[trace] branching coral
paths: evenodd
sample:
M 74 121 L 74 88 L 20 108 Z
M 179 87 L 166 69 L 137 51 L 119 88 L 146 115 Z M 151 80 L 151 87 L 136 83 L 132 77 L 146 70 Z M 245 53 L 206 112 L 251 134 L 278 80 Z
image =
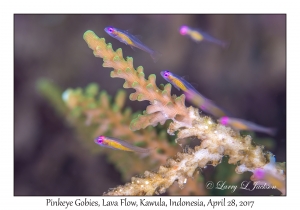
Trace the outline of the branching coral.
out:
M 136 132 L 131 131 L 128 126 L 132 115 L 137 115 L 130 110 L 130 108 L 123 109 L 126 95 L 124 91 L 119 91 L 113 101 L 112 103 L 106 91 L 99 91 L 98 85 L 93 83 L 86 87 L 84 90 L 80 88 L 72 89 L 68 89 L 62 94 L 62 91 L 46 80 L 40 80 L 38 86 L 41 92 L 58 110 L 62 114 L 67 117 L 69 122 L 74 126 L 75 126 L 81 135 L 85 146 L 94 152 L 103 152 L 107 154 L 111 162 L 115 164 L 117 168 L 121 171 L 125 181 L 133 175 L 140 172 L 140 170 L 145 170 L 149 167 L 154 167 L 160 164 L 163 164 L 168 157 L 175 155 L 179 147 L 170 145 L 166 137 L 165 132 L 161 132 L 157 134 L 156 130 L 150 128 Z M 104 149 L 96 146 L 92 140 L 90 140 L 100 135 L 110 135 L 139 145 L 140 144 L 152 148 L 158 148 L 163 152 L 151 153 L 151 158 L 143 158 L 145 159 L 136 158 L 135 154 L 124 152 L 116 152 L 118 151 Z M 130 167 L 131 162 L 135 161 L 135 167 Z M 61 100 L 61 94 L 63 97 L 64 101 Z
M 273 179 L 276 179 L 278 184 L 276 186 L 284 195 L 285 191 L 285 175 L 284 168 L 277 164 L 269 164 L 273 156 L 270 152 L 263 152 L 263 147 L 254 145 L 250 136 L 242 137 L 231 129 L 215 123 L 209 118 L 198 115 L 197 120 L 194 121 L 193 128 L 181 129 L 177 135 L 179 139 L 195 136 L 202 140 L 201 145 L 196 147 L 194 151 L 190 149 L 187 153 L 178 153 L 174 159 L 169 159 L 167 165 L 161 166 L 157 173 L 145 172 L 141 178 L 133 178 L 131 183 L 124 186 L 120 186 L 107 193 L 107 195 L 147 195 L 155 193 L 163 193 L 173 182 L 177 180 L 180 187 L 183 187 L 188 177 L 191 177 L 197 168 L 204 168 L 207 164 L 218 165 L 224 155 L 229 155 L 229 164 L 239 164 L 236 168 L 236 173 L 242 173 L 246 171 L 254 172 L 258 168 L 264 168 L 267 164 L 272 172 Z M 197 115 L 197 109 L 194 109 L 195 115 Z M 169 127 L 177 127 L 174 124 Z
M 110 67 L 114 69 L 111 73 L 111 77 L 123 78 L 125 81 L 123 88 L 132 88 L 136 90 L 136 92 L 130 95 L 130 100 L 136 100 L 141 101 L 148 100 L 152 104 L 148 106 L 145 113 L 132 121 L 130 126 L 132 130 L 138 130 L 146 127 L 150 125 L 157 125 L 157 123 L 164 124 L 166 120 L 171 119 L 179 122 L 184 126 L 188 127 L 191 126 L 192 120 L 186 107 L 185 106 L 185 98 L 184 94 L 179 97 L 171 96 L 171 84 L 167 84 L 160 90 L 156 85 L 156 75 L 152 74 L 148 77 L 148 81 L 145 77 L 144 71 L 142 66 L 140 66 L 135 70 L 133 66 L 133 59 L 127 56 L 127 60 L 124 60 L 121 48 L 113 52 L 112 46 L 110 43 L 106 45 L 104 38 L 99 39 L 92 31 L 87 31 L 84 35 L 85 40 L 93 51 L 95 56 L 103 58 L 104 62 L 103 67 Z
M 38 81 L 38 88 L 40 92 L 57 110 L 60 114 L 67 118 L 69 123 L 75 127 L 81 137 L 83 145 L 94 153 L 105 153 L 109 161 L 114 164 L 117 169 L 122 173 L 123 180 L 127 181 L 132 176 L 150 168 L 155 168 L 164 163 L 168 157 L 173 156 L 177 153 L 179 146 L 170 143 L 168 139 L 164 127 L 160 132 L 150 127 L 137 132 L 130 131 L 129 125 L 131 117 L 138 114 L 133 112 L 128 108 L 123 108 L 125 101 L 126 95 L 124 91 L 119 91 L 112 102 L 106 91 L 99 91 L 99 86 L 93 82 L 85 88 L 67 89 L 62 95 L 62 91 L 48 80 L 42 79 Z M 112 135 L 117 138 L 123 139 L 134 144 L 146 146 L 152 148 L 157 148 L 158 152 L 151 153 L 149 158 L 137 158 L 137 154 L 104 149 L 95 145 L 92 139 L 100 135 Z M 184 192 L 179 192 L 182 195 L 198 194 L 196 195 L 206 194 L 201 183 L 196 180 L 190 180 L 191 186 Z M 172 195 L 178 193 L 178 186 L 168 190 L 168 193 Z
M 201 141 L 201 145 L 189 150 L 188 153 L 177 153 L 177 157 L 169 159 L 166 165 L 160 167 L 157 172 L 150 172 L 146 171 L 142 177 L 133 177 L 132 182 L 111 190 L 107 195 L 149 195 L 162 193 L 176 181 L 178 181 L 180 187 L 183 187 L 189 177 L 192 177 L 198 167 L 202 168 L 209 164 L 216 166 L 220 163 L 224 155 L 228 155 L 230 164 L 237 164 L 236 172 L 241 173 L 248 171 L 253 172 L 259 168 L 263 169 L 267 166 L 269 172 L 282 184 L 278 189 L 285 195 L 285 169 L 278 164 L 269 164 L 274 155 L 269 152 L 265 152 L 263 146 L 258 146 L 254 144 L 250 136 L 242 137 L 239 133 L 234 131 L 230 128 L 216 123 L 210 118 L 199 114 L 199 110 L 192 107 L 187 108 L 185 105 L 185 99 L 184 95 L 178 97 L 174 95 L 171 97 L 171 86 L 169 83 L 160 89 L 155 85 L 155 75 L 150 75 L 147 80 L 143 71 L 143 67 L 139 67 L 135 70 L 133 66 L 133 59 L 129 57 L 125 60 L 121 49 L 113 50 L 111 44 L 106 44 L 103 38 L 98 38 L 91 30 L 84 33 L 84 39 L 92 50 L 95 56 L 103 58 L 104 62 L 103 66 L 112 68 L 111 77 L 116 77 L 125 79 L 124 88 L 132 88 L 137 91 L 130 95 L 130 99 L 139 101 L 148 100 L 150 103 L 145 112 L 132 121 L 130 126 L 132 130 L 137 130 L 146 127 L 150 125 L 155 126 L 159 123 L 164 124 L 166 120 L 171 119 L 173 122 L 169 125 L 168 133 L 172 135 L 178 131 L 177 135 L 179 139 L 191 137 L 196 137 Z
M 85 124 L 90 125 L 92 124 L 97 125 L 97 129 L 92 134 L 94 138 L 100 135 L 110 135 L 118 138 L 125 139 L 130 142 L 145 145 L 151 148 L 159 148 L 165 152 L 161 153 L 151 153 L 151 160 L 157 160 L 162 163 L 170 156 L 175 155 L 177 148 L 175 147 L 170 147 L 169 143 L 166 141 L 166 137 L 162 132 L 160 136 L 157 136 L 156 132 L 151 128 L 137 133 L 130 130 L 128 126 L 129 121 L 132 114 L 131 110 L 128 107 L 123 113 L 122 111 L 125 101 L 125 91 L 119 91 L 115 98 L 115 101 L 112 106 L 105 91 L 101 92 L 99 99 L 96 99 L 98 86 L 95 84 L 90 84 L 86 89 L 87 94 L 83 94 L 82 91 L 69 89 L 64 92 L 63 97 L 69 109 L 75 111 L 81 108 L 82 115 L 85 116 L 86 120 Z M 94 142 L 90 141 L 94 149 L 95 147 Z M 92 94 L 88 93 L 92 92 Z

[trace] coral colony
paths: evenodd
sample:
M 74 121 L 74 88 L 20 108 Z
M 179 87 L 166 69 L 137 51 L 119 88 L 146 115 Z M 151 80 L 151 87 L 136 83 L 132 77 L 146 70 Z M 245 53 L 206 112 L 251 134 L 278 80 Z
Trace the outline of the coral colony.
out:
M 83 36 L 88 45 L 93 50 L 94 56 L 103 58 L 104 62 L 103 67 L 112 68 L 111 75 L 112 78 L 121 78 L 125 80 L 123 88 L 133 88 L 137 92 L 130 94 L 130 100 L 136 100 L 141 101 L 148 100 L 150 104 L 143 113 L 131 121 L 130 128 L 133 130 L 143 129 L 149 126 L 155 126 L 159 123 L 163 125 L 168 119 L 173 120 L 169 126 L 168 133 L 173 136 L 176 131 L 178 139 L 192 137 L 196 137 L 203 142 L 193 149 L 189 149 L 187 153 L 177 153 L 176 158 L 170 158 L 164 166 L 161 166 L 157 172 L 152 172 L 146 171 L 141 177 L 133 177 L 131 182 L 110 190 L 106 195 L 150 195 L 164 193 L 176 180 L 182 189 L 187 182 L 187 178 L 192 177 L 195 171 L 198 167 L 203 168 L 209 163 L 215 166 L 219 164 L 224 155 L 229 155 L 229 164 L 237 164 L 236 171 L 238 173 L 249 171 L 254 173 L 253 179 L 264 179 L 267 183 L 271 184 L 275 182 L 281 184 L 277 187 L 284 195 L 285 191 L 285 173 L 283 168 L 274 161 L 274 156 L 272 153 L 263 151 L 263 148 L 254 144 L 250 136 L 243 137 L 231 128 L 217 123 L 208 116 L 201 116 L 197 108 L 185 106 L 185 95 L 177 96 L 171 95 L 171 85 L 167 83 L 164 87 L 158 88 L 155 82 L 156 77 L 153 73 L 146 79 L 143 67 L 139 66 L 135 70 L 132 57 L 123 58 L 123 54 L 121 49 L 113 50 L 111 44 L 106 44 L 104 38 L 98 38 L 94 32 L 90 31 L 86 31 Z
M 149 101 L 150 104 L 142 114 L 133 114 L 129 108 L 122 111 L 125 100 L 125 92 L 120 90 L 112 103 L 105 91 L 101 91 L 99 99 L 96 99 L 99 87 L 95 84 L 90 84 L 85 91 L 78 89 L 67 89 L 62 96 L 64 102 L 73 117 L 83 116 L 85 126 L 98 125 L 94 131 L 85 131 L 90 137 L 90 147 L 103 149 L 110 159 L 123 174 L 123 178 L 127 179 L 135 174 L 145 171 L 142 175 L 132 177 L 129 183 L 109 190 L 105 195 L 148 195 L 161 194 L 174 188 L 170 187 L 176 180 L 183 194 L 186 187 L 199 194 L 204 194 L 198 187 L 197 179 L 189 179 L 199 175 L 197 169 L 205 168 L 209 165 L 218 166 L 224 156 L 228 156 L 228 163 L 236 165 L 235 172 L 241 174 L 248 171 L 253 173 L 251 180 L 260 182 L 270 186 L 275 186 L 284 196 L 285 192 L 285 163 L 276 163 L 274 155 L 270 152 L 265 151 L 263 146 L 256 145 L 250 135 L 244 136 L 240 135 L 239 130 L 250 129 L 255 125 L 258 131 L 265 131 L 263 127 L 240 120 L 231 125 L 228 120 L 229 118 L 220 108 L 204 97 L 186 81 L 168 71 L 161 72 L 162 76 L 170 83 L 159 87 L 156 84 L 156 74 L 150 74 L 147 80 L 142 66 L 134 67 L 132 57 L 124 58 L 121 48 L 114 51 L 110 43 L 106 44 L 105 39 L 98 37 L 93 31 L 89 30 L 84 33 L 83 38 L 92 50 L 95 57 L 103 58 L 103 67 L 113 69 L 109 75 L 113 78 L 121 78 L 125 80 L 123 87 L 136 90 L 128 97 L 133 101 Z M 225 46 L 225 42 L 218 41 L 203 32 L 186 27 L 180 29 L 181 34 L 204 39 L 204 38 Z M 129 44 L 135 41 L 140 44 L 139 40 L 119 29 L 109 27 L 104 30 L 111 35 L 115 31 L 118 35 L 118 41 Z M 176 143 L 182 139 L 196 138 L 201 142 L 199 146 L 193 148 L 187 147 L 182 153 Z M 184 92 L 179 96 L 171 94 L 172 85 Z M 169 144 L 165 129 L 170 136 L 176 135 L 176 140 Z M 140 155 L 147 152 L 148 158 L 137 158 L 133 155 Z M 158 132 L 153 128 L 159 124 L 165 130 Z M 187 98 L 195 107 L 186 107 L 185 102 Z M 156 172 L 148 170 L 153 168 L 155 160 L 158 168 Z M 212 117 L 200 113 L 201 109 Z M 167 120 L 171 120 L 169 126 L 165 124 Z M 74 124 L 79 127 L 79 122 Z M 266 130 L 270 133 L 274 130 Z M 150 154 L 147 150 L 153 150 Z M 175 75 L 172 80 L 171 75 Z M 133 168 L 132 161 L 135 163 Z M 154 52 L 149 50 L 150 54 Z

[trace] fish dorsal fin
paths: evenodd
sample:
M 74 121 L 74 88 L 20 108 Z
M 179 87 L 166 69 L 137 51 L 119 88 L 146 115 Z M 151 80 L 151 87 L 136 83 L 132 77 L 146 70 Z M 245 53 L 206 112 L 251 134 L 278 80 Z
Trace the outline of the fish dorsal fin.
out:
M 138 39 L 140 42 L 143 37 L 140 35 L 134 35 L 134 37 Z
M 196 83 L 192 82 L 192 83 L 187 80 L 189 80 L 189 76 L 187 75 L 184 76 L 180 77 L 180 79 L 186 83 L 188 87 L 192 89 L 197 92 L 198 92 L 196 89 L 196 87 L 200 86 Z
M 142 36 L 138 34 L 137 35 L 133 35 L 132 30 L 132 28 L 125 30 L 122 31 L 124 32 L 128 35 L 132 36 L 133 37 L 137 40 L 141 42 Z
M 187 81 L 191 78 L 190 77 L 189 75 L 183 75 L 185 76 L 181 76 L 181 80 L 182 79 L 186 81 Z
M 132 26 L 131 28 L 124 30 L 126 32 L 131 34 L 133 30 Z
M 199 84 L 194 82 L 190 82 L 188 83 L 194 87 L 194 89 L 199 87 Z
M 143 44 L 142 40 L 141 42 L 142 36 L 140 35 L 131 35 L 134 39 L 134 41 L 139 43 Z
M 180 79 L 185 82 L 192 85 L 194 87 L 198 87 L 199 85 L 198 84 L 194 82 L 190 82 L 189 79 L 190 81 L 190 76 L 188 75 L 183 75 L 185 76 L 181 76 Z
M 133 35 L 133 28 L 128 28 L 130 29 L 125 30 L 126 32 L 139 39 L 142 39 L 142 36 L 138 34 L 137 35 Z
M 190 76 L 186 75 L 184 76 L 180 76 L 180 80 L 186 83 L 187 84 L 191 84 L 189 81 L 188 83 L 189 77 Z

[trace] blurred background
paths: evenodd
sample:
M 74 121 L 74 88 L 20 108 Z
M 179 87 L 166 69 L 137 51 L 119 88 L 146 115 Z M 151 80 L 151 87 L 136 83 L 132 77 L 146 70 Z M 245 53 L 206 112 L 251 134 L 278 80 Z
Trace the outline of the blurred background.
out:
M 87 126 L 84 123 L 76 127 L 66 116 L 44 93 L 56 89 L 59 94 L 69 88 L 85 88 L 91 83 L 96 83 L 113 98 L 123 86 L 124 80 L 110 78 L 110 69 L 102 67 L 103 60 L 95 57 L 83 39 L 84 31 L 91 30 L 111 43 L 114 49 L 122 48 L 124 57 L 128 56 L 133 57 L 135 67 L 142 65 L 146 75 L 157 74 L 157 84 L 166 83 L 159 73 L 167 69 L 179 75 L 188 77 L 188 81 L 196 85 L 198 91 L 232 114 L 232 116 L 245 119 L 267 127 L 275 127 L 278 131 L 274 137 L 259 133 L 253 134 L 256 142 L 262 144 L 275 155 L 278 162 L 286 162 L 286 15 L 147 15 L 14 15 L 14 138 L 14 195 L 101 195 L 110 188 L 128 182 L 131 176 L 144 173 L 144 169 L 124 173 L 119 171 L 121 166 L 116 167 L 116 160 L 109 159 L 106 153 L 93 152 L 94 145 L 92 135 L 89 139 L 77 128 Z M 198 176 L 199 192 L 183 191 L 175 187 L 164 195 L 271 195 L 280 195 L 278 191 L 259 190 L 252 192 L 240 191 L 233 193 L 207 190 L 203 187 L 208 180 L 230 180 L 234 183 L 249 179 L 251 173 L 237 175 L 234 171 L 235 166 L 229 166 L 225 160 L 218 167 L 208 167 L 200 172 Z M 143 43 L 163 54 L 155 64 L 149 54 L 138 49 L 134 50 L 105 33 L 104 27 L 112 26 L 140 36 Z M 207 42 L 196 43 L 187 37 L 180 35 L 179 28 L 183 25 L 199 28 L 213 36 L 229 43 L 229 48 L 223 48 L 215 44 Z M 134 90 L 126 89 L 125 107 L 130 107 L 133 112 L 144 111 L 149 102 L 129 101 L 128 96 Z M 146 170 L 156 170 L 164 161 L 154 163 Z M 171 93 L 180 94 L 174 87 Z M 154 129 L 165 130 L 162 126 Z M 57 95 L 52 97 L 61 100 Z M 130 167 L 136 167 L 131 162 Z M 45 83 L 53 85 L 48 87 Z

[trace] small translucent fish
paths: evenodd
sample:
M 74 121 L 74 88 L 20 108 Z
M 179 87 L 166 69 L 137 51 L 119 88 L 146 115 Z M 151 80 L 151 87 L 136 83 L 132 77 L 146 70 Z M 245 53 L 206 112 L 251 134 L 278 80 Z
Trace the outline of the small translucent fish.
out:
M 129 151 L 134 152 L 147 154 L 151 152 L 153 150 L 151 149 L 147 149 L 135 146 L 129 143 L 115 138 L 104 136 L 100 136 L 96 138 L 95 137 L 94 142 L 97 144 L 103 147 L 112 148 L 110 149 L 118 150 Z
M 215 38 L 207 33 L 199 29 L 195 29 L 187 26 L 181 26 L 181 27 L 179 31 L 181 35 L 187 35 L 193 40 L 196 42 L 206 41 L 214 43 L 219 45 L 223 47 L 227 47 L 228 45 L 228 43 L 227 43 L 216 38 Z
M 107 33 L 114 38 L 115 38 L 121 42 L 127 44 L 125 45 L 129 45 L 133 50 L 133 46 L 134 47 L 138 48 L 150 54 L 155 63 L 161 55 L 159 52 L 155 51 L 144 44 L 135 36 L 130 34 L 128 31 L 121 30 L 110 26 L 111 27 L 107 27 L 104 29 L 106 33 Z
M 176 88 L 179 90 L 181 89 L 184 93 L 186 96 L 187 100 L 189 100 L 193 105 L 198 107 L 202 110 L 218 118 L 227 115 L 223 110 L 216 105 L 215 106 L 214 102 L 206 98 L 195 89 L 191 84 L 181 77 L 167 70 L 163 71 L 160 72 L 163 78 L 169 82 Z
M 220 117 L 219 122 L 224 125 L 228 125 L 232 127 L 233 129 L 238 130 L 250 130 L 265 133 L 270 135 L 273 136 L 276 134 L 276 129 L 274 128 L 270 128 L 261 126 L 249 121 L 243 120 L 244 119 L 231 118 L 227 116 L 225 116 L 221 118 Z

